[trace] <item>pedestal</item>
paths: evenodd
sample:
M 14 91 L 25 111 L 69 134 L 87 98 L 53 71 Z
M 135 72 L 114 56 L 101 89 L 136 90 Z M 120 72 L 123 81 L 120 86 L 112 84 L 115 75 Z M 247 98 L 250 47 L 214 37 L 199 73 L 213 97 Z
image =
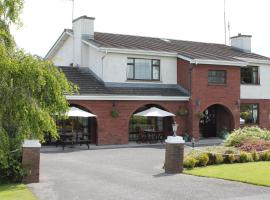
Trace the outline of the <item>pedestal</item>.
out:
M 40 151 L 41 145 L 38 140 L 25 140 L 24 144 L 23 142 L 22 162 L 28 173 L 28 175 L 27 176 L 23 178 L 23 183 L 34 183 L 39 182 L 39 178 L 40 162 Z
M 165 142 L 166 142 L 165 162 L 165 166 L 164 166 L 166 174 L 167 173 L 181 173 L 183 170 L 184 149 L 184 143 L 185 143 L 182 137 L 178 136 L 169 136 Z

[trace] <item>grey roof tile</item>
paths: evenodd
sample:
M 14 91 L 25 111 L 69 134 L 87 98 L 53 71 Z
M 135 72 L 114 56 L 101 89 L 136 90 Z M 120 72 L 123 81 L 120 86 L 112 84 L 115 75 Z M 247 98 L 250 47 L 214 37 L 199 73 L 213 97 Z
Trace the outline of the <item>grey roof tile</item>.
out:
M 142 50 L 157 51 L 177 53 L 184 56 L 188 57 L 192 59 L 204 59 L 219 60 L 236 61 L 240 61 L 235 57 L 270 60 L 270 58 L 253 53 L 246 53 L 226 45 L 221 44 L 209 43 L 198 42 L 179 40 L 169 39 L 165 39 L 169 41 L 166 41 L 161 38 L 157 38 L 138 36 L 127 35 L 107 33 L 95 32 L 94 35 L 94 39 L 88 39 L 87 41 L 92 43 L 100 47 L 111 48 Z
M 152 96 L 150 95 L 159 96 L 188 96 L 188 93 L 183 89 L 182 89 L 177 85 L 171 85 L 167 87 L 163 85 L 153 87 L 149 87 L 145 84 L 142 86 L 132 86 L 127 84 L 120 86 L 108 86 L 103 82 L 96 77 L 91 71 L 85 72 L 87 71 L 81 71 L 78 67 L 58 66 L 63 71 L 66 76 L 68 80 L 79 86 L 79 93 L 85 95 L 89 94 L 98 95 L 103 95 L 101 94 L 110 95 L 131 95 Z

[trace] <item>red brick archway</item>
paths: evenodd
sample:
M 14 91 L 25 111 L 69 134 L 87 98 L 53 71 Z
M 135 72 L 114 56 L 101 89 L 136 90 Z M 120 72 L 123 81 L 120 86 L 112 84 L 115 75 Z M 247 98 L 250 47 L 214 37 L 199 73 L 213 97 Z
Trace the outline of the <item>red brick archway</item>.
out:
M 188 102 L 184 101 L 115 101 L 107 100 L 109 101 L 95 100 L 72 100 L 69 104 L 76 104 L 82 106 L 86 108 L 98 117 L 96 119 L 98 124 L 97 137 L 97 145 L 114 144 L 126 144 L 130 141 L 128 141 L 129 120 L 132 114 L 139 108 L 145 105 L 149 104 L 153 104 L 158 105 L 170 112 L 175 113 L 178 111 L 179 107 L 183 107 L 187 108 Z M 187 117 L 180 117 L 178 116 L 174 118 L 179 125 L 178 131 L 178 135 L 187 132 Z M 119 117 L 115 118 L 111 117 L 111 111 L 114 105 L 119 112 Z
M 234 123 L 235 121 L 234 117 L 230 109 L 224 105 L 220 104 L 213 104 L 204 109 L 203 113 L 203 117 L 199 120 L 199 129 L 201 137 L 214 137 L 221 136 L 220 134 L 225 131 L 228 132 L 232 131 L 234 129 L 235 125 Z
M 98 127 L 97 119 L 96 117 L 90 118 L 88 118 L 88 122 L 89 130 L 88 129 L 89 136 L 91 140 L 91 143 L 96 144 L 98 139 L 97 137 L 97 133 Z M 76 107 L 82 110 L 89 112 L 93 114 L 96 114 L 93 112 L 88 108 L 82 105 L 74 103 L 70 103 L 69 107 Z
M 144 104 L 137 108 L 136 108 L 134 112 L 130 115 L 129 122 L 129 128 L 128 132 L 129 138 L 129 142 L 133 142 L 136 141 L 140 131 L 139 129 L 143 129 L 144 128 L 139 126 L 141 125 L 139 122 L 134 124 L 133 125 L 132 121 L 134 118 L 132 120 L 133 115 L 136 113 L 143 111 L 152 107 L 156 107 L 163 110 L 170 112 L 169 110 L 165 108 L 161 105 L 157 104 Z M 157 118 L 154 117 L 150 119 L 148 118 L 146 123 L 151 123 L 151 124 L 146 125 L 144 126 L 149 126 L 157 131 L 163 132 L 166 135 L 171 135 L 172 133 L 172 124 L 175 120 L 175 117 L 171 117 Z M 150 125 L 153 125 L 154 122 L 154 126 L 152 126 Z M 157 125 L 158 123 L 159 125 L 159 126 Z

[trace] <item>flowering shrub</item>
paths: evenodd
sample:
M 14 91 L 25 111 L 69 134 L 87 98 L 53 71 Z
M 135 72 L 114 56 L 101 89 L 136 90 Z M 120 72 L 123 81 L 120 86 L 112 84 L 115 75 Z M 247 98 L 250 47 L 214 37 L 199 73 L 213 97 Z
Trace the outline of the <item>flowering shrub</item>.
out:
M 252 126 L 254 127 L 246 127 L 238 129 L 234 131 L 229 135 L 225 141 L 225 146 L 231 146 L 238 147 L 242 145 L 246 140 L 263 140 L 270 141 L 270 131 L 266 130 L 267 129 L 262 129 L 256 126 Z
M 270 141 L 260 140 L 249 140 L 251 139 L 244 141 L 239 147 L 240 150 L 248 152 L 259 151 L 270 150 Z

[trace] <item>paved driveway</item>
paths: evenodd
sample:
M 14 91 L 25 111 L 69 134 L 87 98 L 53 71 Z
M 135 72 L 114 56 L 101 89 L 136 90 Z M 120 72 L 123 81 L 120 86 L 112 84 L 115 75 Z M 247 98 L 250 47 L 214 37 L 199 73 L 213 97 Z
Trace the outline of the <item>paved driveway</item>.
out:
M 197 199 L 204 200 L 215 200 L 220 199 L 241 200 L 245 199 L 256 200 L 270 199 L 270 188 L 265 187 L 261 187 L 240 183 L 208 178 L 196 177 L 182 174 L 174 175 L 167 175 L 163 173 L 162 167 L 164 159 L 164 149 L 156 147 L 143 147 L 139 148 L 108 149 L 72 151 L 68 149 L 64 151 L 50 152 L 43 152 L 41 155 L 41 178 L 40 183 L 28 185 L 40 200 L 133 200 L 189 200 L 193 200 Z

